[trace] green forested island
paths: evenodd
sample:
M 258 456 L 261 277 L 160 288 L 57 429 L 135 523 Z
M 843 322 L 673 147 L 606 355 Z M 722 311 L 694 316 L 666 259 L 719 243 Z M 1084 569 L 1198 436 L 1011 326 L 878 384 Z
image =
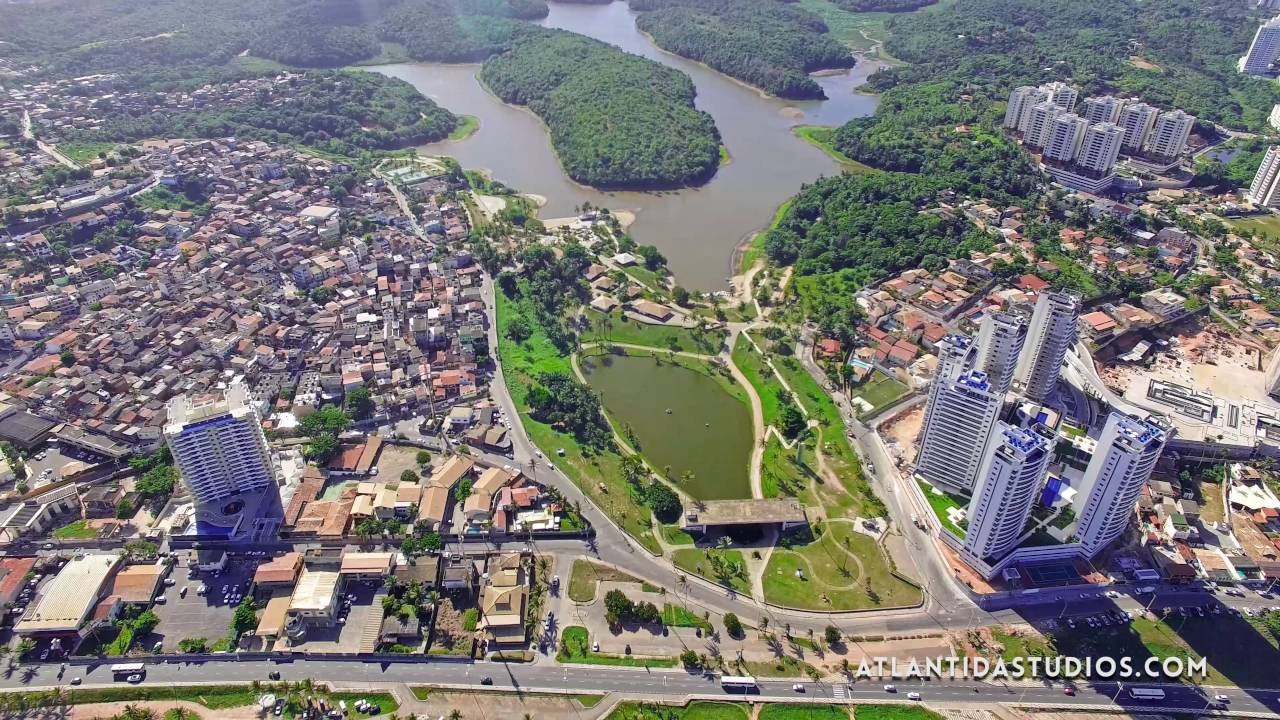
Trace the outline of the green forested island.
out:
M 641 12 L 637 18 L 637 28 L 650 35 L 662 49 L 705 63 L 715 69 L 780 97 L 796 99 L 824 98 L 822 88 L 806 74 L 820 69 L 853 67 L 854 59 L 849 50 L 827 34 L 827 27 L 819 17 L 803 9 L 773 0 L 630 0 L 631 8 Z
M 577 181 L 601 187 L 670 187 L 706 181 L 719 165 L 719 136 L 711 116 L 694 108 L 694 87 L 687 75 L 650 60 L 624 52 L 613 46 L 569 32 L 529 28 L 514 41 L 511 49 L 488 60 L 480 73 L 481 80 L 504 101 L 529 107 L 547 123 L 554 146 L 568 175 Z
M 72 134 L 69 140 L 87 142 L 128 142 L 155 137 L 218 137 L 231 135 L 282 143 L 301 143 L 337 154 L 354 155 L 363 150 L 387 150 L 444 139 L 458 123 L 457 117 L 423 96 L 407 82 L 370 73 L 316 71 L 287 81 L 287 87 L 272 93 L 257 94 L 249 105 L 178 113 L 156 112 L 132 114 L 121 110 L 103 115 L 103 124 L 93 131 Z

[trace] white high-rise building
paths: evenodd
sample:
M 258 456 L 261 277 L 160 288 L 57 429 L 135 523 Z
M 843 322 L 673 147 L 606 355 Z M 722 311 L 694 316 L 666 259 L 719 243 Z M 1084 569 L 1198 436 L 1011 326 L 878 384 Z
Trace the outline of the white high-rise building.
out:
M 1166 440 L 1165 431 L 1149 422 L 1113 411 L 1108 418 L 1073 503 L 1077 519 L 1076 536 L 1086 554 L 1092 557 L 1122 535 L 1129 522 L 1142 489 L 1152 473 Z
M 1093 124 L 1086 130 L 1076 162 L 1080 168 L 1098 175 L 1106 175 L 1111 171 L 1117 159 L 1123 137 L 1123 131 L 1118 125 L 1108 122 Z
M 233 536 L 251 530 L 242 523 L 258 519 L 261 510 L 269 506 L 279 507 L 278 485 L 276 472 L 258 414 L 250 404 L 250 390 L 244 384 L 234 384 L 227 389 L 222 399 L 197 403 L 187 396 L 176 397 L 168 403 L 168 421 L 164 428 L 164 435 L 182 480 L 194 498 L 197 524 L 199 533 L 216 532 Z
M 1052 101 L 1066 112 L 1072 112 L 1078 98 L 1078 91 L 1070 85 L 1062 82 L 1055 81 L 1041 86 L 1041 88 L 1047 91 L 1050 95 Z
M 1054 160 L 1064 163 L 1069 163 L 1074 159 L 1079 151 L 1087 124 L 1085 120 L 1072 113 L 1065 113 L 1056 117 L 1051 124 L 1048 138 L 1044 145 L 1043 155 L 1045 159 Z
M 1174 110 L 1160 113 L 1155 122 L 1146 143 L 1146 150 L 1149 154 L 1160 158 L 1173 159 L 1180 155 L 1185 148 L 1186 143 L 1196 118 L 1180 110 Z
M 954 378 L 939 377 L 935 379 L 925 413 L 915 472 L 932 483 L 968 492 L 973 485 L 994 424 L 1001 408 L 1001 396 L 993 392 L 982 371 L 967 371 Z
M 1063 113 L 1062 109 L 1050 101 L 1045 101 L 1034 106 L 1030 110 L 1023 138 L 1026 145 L 1042 149 L 1048 139 L 1050 130 L 1054 120 Z
M 1081 115 L 1092 125 L 1099 123 L 1115 123 L 1118 119 L 1125 102 L 1124 100 L 1110 95 L 1088 97 L 1083 101 Z
M 1051 93 L 1042 87 L 1021 86 L 1011 92 L 1003 124 L 1004 128 L 1025 132 L 1030 122 L 1032 108 L 1039 104 L 1052 101 Z
M 968 523 L 963 545 L 967 552 L 987 563 L 995 563 L 1015 548 L 1030 515 L 1043 479 L 1046 467 L 1052 455 L 1048 441 L 1036 432 L 1015 427 L 1002 422 L 997 425 L 981 466 L 967 513 Z
M 1138 102 L 1127 104 L 1122 108 L 1118 124 L 1125 130 L 1121 148 L 1127 153 L 1136 153 L 1142 149 L 1159 113 L 1158 109 L 1145 103 Z
M 1280 146 L 1270 146 L 1267 151 L 1246 194 L 1246 198 L 1255 204 L 1268 207 L 1280 207 Z
M 977 343 L 977 352 L 974 367 L 986 373 L 993 392 L 1003 396 L 1009 389 L 1012 383 L 1019 356 L 1024 345 L 1026 334 L 1026 323 L 1022 317 L 1008 313 L 993 313 L 985 316 L 981 322 Z
M 1038 299 L 1029 328 L 1024 351 L 1021 356 L 1015 374 L 1015 381 L 1021 385 L 1023 393 L 1029 398 L 1038 402 L 1045 400 L 1056 385 L 1065 355 L 1076 340 L 1079 303 L 1077 298 L 1062 292 L 1043 292 Z
M 1256 32 L 1246 54 L 1239 60 L 1238 67 L 1241 72 L 1251 75 L 1266 75 L 1270 73 L 1271 67 L 1280 57 L 1280 15 L 1261 25 Z

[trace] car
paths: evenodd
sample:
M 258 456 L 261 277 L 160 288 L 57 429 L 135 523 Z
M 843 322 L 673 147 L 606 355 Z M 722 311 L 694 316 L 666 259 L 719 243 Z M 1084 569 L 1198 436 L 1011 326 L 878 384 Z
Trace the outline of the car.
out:
M 592 643 L 592 651 L 594 652 L 598 652 L 600 651 L 600 647 L 598 641 Z
M 897 689 L 895 685 L 891 684 L 887 684 L 883 686 L 883 691 L 890 693 L 896 693 Z
M 180 589 L 179 594 L 180 599 L 185 597 L 189 589 L 189 586 L 184 586 Z
M 1076 693 L 1075 687 L 1069 685 L 1064 687 L 1063 691 L 1065 695 L 1070 696 L 1074 696 Z
M 45 543 L 42 547 L 43 550 L 53 550 L 55 546 L 51 543 Z
M 279 671 L 270 671 L 268 674 L 268 678 L 271 680 L 277 681 L 281 679 L 281 675 Z
M 792 691 L 799 693 L 805 693 L 805 686 L 800 683 L 795 683 L 792 687 Z
M 126 682 L 133 684 L 141 683 L 143 679 L 143 674 L 131 674 L 126 678 Z
M 1221 703 L 1226 703 L 1230 702 L 1230 698 L 1224 694 L 1217 694 L 1214 696 L 1214 700 Z
M 493 685 L 493 680 L 490 676 L 486 676 L 481 679 L 480 684 L 485 685 Z
M 160 595 L 154 598 L 154 602 L 157 604 L 165 604 L 167 601 L 167 597 L 164 595 Z
M 76 685 L 80 685 L 82 682 L 82 678 L 80 677 L 75 677 L 71 679 L 70 684 L 74 686 Z
M 917 692 L 911 692 L 907 694 L 908 699 L 911 700 L 917 701 L 921 700 L 921 695 Z

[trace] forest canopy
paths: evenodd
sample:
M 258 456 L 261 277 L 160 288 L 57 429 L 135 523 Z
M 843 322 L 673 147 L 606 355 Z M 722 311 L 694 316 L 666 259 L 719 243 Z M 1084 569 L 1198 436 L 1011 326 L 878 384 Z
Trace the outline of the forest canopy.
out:
M 337 154 L 354 155 L 363 150 L 387 150 L 444 139 L 458 123 L 456 116 L 435 104 L 406 82 L 371 73 L 340 71 L 315 71 L 286 81 L 287 88 L 257 94 L 251 103 L 242 106 L 174 113 L 144 113 L 135 115 L 122 111 L 104 113 L 102 125 L 91 131 L 70 133 L 69 140 L 89 142 L 131 142 L 153 137 L 211 137 L 236 136 L 282 143 L 302 143 Z
M 485 85 L 506 102 L 528 106 L 547 123 L 555 149 L 567 174 L 577 181 L 600 187 L 670 187 L 706 181 L 719 165 L 719 134 L 710 115 L 694 108 L 695 91 L 691 80 L 683 73 L 595 40 L 564 31 L 526 28 L 508 51 L 487 61 L 479 74 Z
M 637 27 L 651 36 L 656 44 L 671 52 L 705 63 L 715 69 L 780 97 L 796 99 L 825 98 L 822 88 L 806 74 L 820 69 L 853 67 L 854 59 L 849 50 L 827 34 L 828 28 L 819 17 L 803 9 L 771 0 L 631 0 L 631 7 L 638 11 Z

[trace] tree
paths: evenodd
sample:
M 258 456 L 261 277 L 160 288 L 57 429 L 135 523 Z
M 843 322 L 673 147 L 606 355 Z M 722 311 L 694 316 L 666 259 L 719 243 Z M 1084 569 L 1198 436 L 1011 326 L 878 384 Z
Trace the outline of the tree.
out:
M 688 307 L 690 300 L 690 294 L 688 290 L 681 286 L 676 286 L 672 291 L 672 298 L 676 304 L 683 307 Z
M 371 390 L 364 386 L 360 386 L 347 393 L 345 405 L 347 411 L 356 419 L 364 419 L 368 417 L 372 414 L 374 407 Z
M 335 292 L 332 288 L 324 286 L 318 286 L 310 290 L 308 294 L 311 300 L 317 304 L 322 305 L 326 304 L 334 298 Z
M 729 636 L 736 639 L 740 639 L 743 635 L 743 627 L 739 619 L 735 614 L 730 612 L 724 615 L 723 620 L 725 629 Z
M 507 337 L 518 344 L 522 344 L 532 336 L 533 332 L 532 326 L 526 318 L 522 315 L 516 315 L 509 320 L 506 332 Z
M 31 653 L 36 647 L 34 640 L 29 637 L 22 637 L 16 647 L 14 653 L 17 661 L 21 663 L 27 654 Z
M 454 490 L 454 496 L 456 501 L 460 502 L 464 500 L 472 494 L 473 485 L 473 481 L 469 479 L 462 479 L 457 485 Z
M 806 426 L 806 421 L 803 415 L 795 405 L 788 403 L 783 407 L 780 419 L 782 434 L 789 439 L 793 439 L 799 436 L 804 430 Z
M 371 517 L 363 520 L 356 525 L 355 529 L 358 536 L 367 539 L 377 535 L 381 535 L 383 531 L 383 525 L 376 519 Z
M 406 469 L 400 474 L 400 481 L 403 483 L 416 483 L 420 481 L 420 476 L 412 470 Z
M 839 629 L 832 625 L 827 625 L 824 631 L 824 639 L 828 645 L 833 645 L 839 641 L 841 637 L 841 633 Z
M 429 464 L 431 460 L 431 454 L 425 450 L 419 450 L 416 454 L 416 462 L 421 466 L 425 466 Z
M 116 518 L 122 520 L 130 518 L 135 514 L 136 509 L 131 501 L 126 497 L 122 497 L 117 503 L 115 511 Z
M 245 597 L 237 607 L 233 614 L 231 625 L 231 631 L 233 635 L 237 636 L 249 631 L 256 627 L 257 620 L 254 602 L 251 597 Z
M 344 430 L 350 423 L 350 418 L 342 409 L 332 405 L 325 405 L 302 420 L 300 427 L 303 433 L 310 437 L 323 433 L 337 434 Z
M 166 498 L 172 494 L 175 485 L 177 473 L 174 467 L 166 464 L 154 467 L 146 471 L 142 477 L 135 483 L 135 489 L 144 499 L 158 501 Z
M 680 660 L 683 666 L 690 669 L 694 669 L 700 666 L 700 660 L 698 655 L 693 649 L 685 649 L 680 655 Z
M 60 362 L 63 367 L 72 367 L 76 362 L 76 358 L 74 353 L 70 350 L 65 350 L 60 353 Z
M 132 622 L 132 625 L 135 635 L 147 635 L 158 625 L 160 621 L 157 615 L 151 610 L 146 610 L 138 615 Z

